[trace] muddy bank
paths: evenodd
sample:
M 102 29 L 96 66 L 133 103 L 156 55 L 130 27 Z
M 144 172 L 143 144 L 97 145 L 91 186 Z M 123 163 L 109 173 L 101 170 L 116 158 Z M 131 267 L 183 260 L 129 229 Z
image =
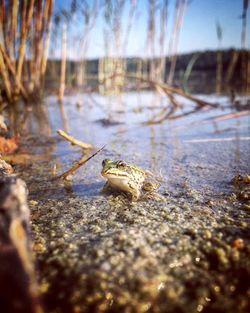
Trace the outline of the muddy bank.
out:
M 250 247 L 249 242 L 249 231 L 246 219 L 250 213 L 241 209 L 238 202 L 232 204 L 231 200 L 223 199 L 209 203 L 202 203 L 192 198 L 187 202 L 186 198 L 175 199 L 171 196 L 166 197 L 166 203 L 142 202 L 132 206 L 126 203 L 120 198 L 97 198 L 90 200 L 86 198 L 70 197 L 66 200 L 58 201 L 53 200 L 41 201 L 32 206 L 32 224 L 42 288 L 46 305 L 50 309 L 56 309 L 62 312 L 91 312 L 95 311 L 116 312 L 193 312 L 197 311 L 212 312 L 249 312 L 247 296 L 248 292 Z

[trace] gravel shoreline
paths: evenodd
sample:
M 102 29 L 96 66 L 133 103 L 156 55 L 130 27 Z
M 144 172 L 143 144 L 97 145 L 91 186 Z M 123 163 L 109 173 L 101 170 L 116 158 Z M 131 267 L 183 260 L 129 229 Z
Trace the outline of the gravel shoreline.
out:
M 40 170 L 35 167 L 25 174 L 27 183 L 31 190 L 30 205 L 33 236 L 41 289 L 48 312 L 202 312 L 249 312 L 250 247 L 249 218 L 248 204 L 237 197 L 237 192 L 219 193 L 203 192 L 183 186 L 177 188 L 172 192 L 161 189 L 161 194 L 165 197 L 165 201 L 142 200 L 132 204 L 122 195 L 107 195 L 99 193 L 92 196 L 78 196 L 69 191 L 68 196 L 53 196 L 53 191 L 62 187 L 62 183 L 45 180 L 47 162 L 39 162 Z M 50 196 L 35 198 L 35 191 L 40 189 L 50 190 Z M 31 187 L 36 172 L 43 173 L 44 177 L 36 177 L 36 184 Z

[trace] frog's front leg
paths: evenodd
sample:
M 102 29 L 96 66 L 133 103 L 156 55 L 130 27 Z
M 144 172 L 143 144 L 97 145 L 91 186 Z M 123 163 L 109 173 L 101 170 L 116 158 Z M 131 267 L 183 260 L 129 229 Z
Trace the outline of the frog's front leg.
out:
M 101 191 L 101 192 L 106 193 L 110 191 L 111 189 L 111 187 L 109 183 L 108 184 L 108 180 L 104 185 Z

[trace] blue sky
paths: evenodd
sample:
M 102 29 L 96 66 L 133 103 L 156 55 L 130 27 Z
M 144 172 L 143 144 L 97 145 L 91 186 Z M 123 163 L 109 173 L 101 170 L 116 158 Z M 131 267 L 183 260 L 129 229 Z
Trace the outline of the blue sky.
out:
M 222 48 L 240 48 L 241 44 L 241 29 L 242 21 L 239 16 L 242 14 L 243 0 L 188 0 L 188 4 L 186 8 L 179 39 L 178 48 L 178 53 L 185 53 L 199 50 L 200 51 L 208 49 L 217 49 L 218 43 L 216 32 L 216 22 L 218 21 L 223 29 Z M 68 35 L 69 57 L 75 59 L 80 58 L 84 53 L 86 58 L 94 58 L 106 55 L 103 36 L 105 25 L 103 17 L 103 10 L 99 9 L 96 21 L 88 36 L 87 43 L 87 50 L 83 52 L 81 41 L 84 33 L 82 14 L 75 14 L 74 21 L 68 30 Z M 130 34 L 126 51 L 126 56 L 147 56 L 146 44 L 148 16 L 148 0 L 137 0 L 137 7 L 133 22 L 133 26 Z M 168 13 L 168 22 L 166 26 L 166 36 L 165 53 L 168 53 L 169 40 L 172 28 L 175 4 L 175 0 L 169 0 Z M 130 0 L 127 0 L 121 17 L 122 35 L 127 26 L 130 4 Z M 64 8 L 69 9 L 71 1 L 63 0 L 64 1 L 55 0 L 54 12 Z M 160 24 L 159 20 L 160 8 L 156 16 L 156 40 L 155 47 L 156 55 L 160 53 L 158 44 Z M 115 55 L 119 54 L 112 39 L 112 33 L 110 30 L 106 33 L 110 35 L 111 49 L 111 54 Z M 247 35 L 247 46 L 249 49 L 250 36 L 250 31 Z M 55 56 L 60 52 L 60 42 L 56 48 Z M 87 1 L 90 5 L 94 3 L 94 0 Z M 162 3 L 163 0 L 156 0 L 157 3 Z M 120 39 L 124 40 L 123 34 Z M 248 22 L 249 20 L 249 11 L 248 13 Z M 100 0 L 100 3 L 104 2 Z

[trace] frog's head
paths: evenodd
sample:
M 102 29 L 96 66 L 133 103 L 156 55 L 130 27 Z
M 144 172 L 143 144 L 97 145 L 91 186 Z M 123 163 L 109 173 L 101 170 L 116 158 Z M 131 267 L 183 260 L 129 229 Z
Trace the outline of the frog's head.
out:
M 129 174 L 127 171 L 128 166 L 126 162 L 122 161 L 113 161 L 109 159 L 104 159 L 102 162 L 102 169 L 101 174 L 108 179 L 113 178 L 126 178 L 130 175 Z

